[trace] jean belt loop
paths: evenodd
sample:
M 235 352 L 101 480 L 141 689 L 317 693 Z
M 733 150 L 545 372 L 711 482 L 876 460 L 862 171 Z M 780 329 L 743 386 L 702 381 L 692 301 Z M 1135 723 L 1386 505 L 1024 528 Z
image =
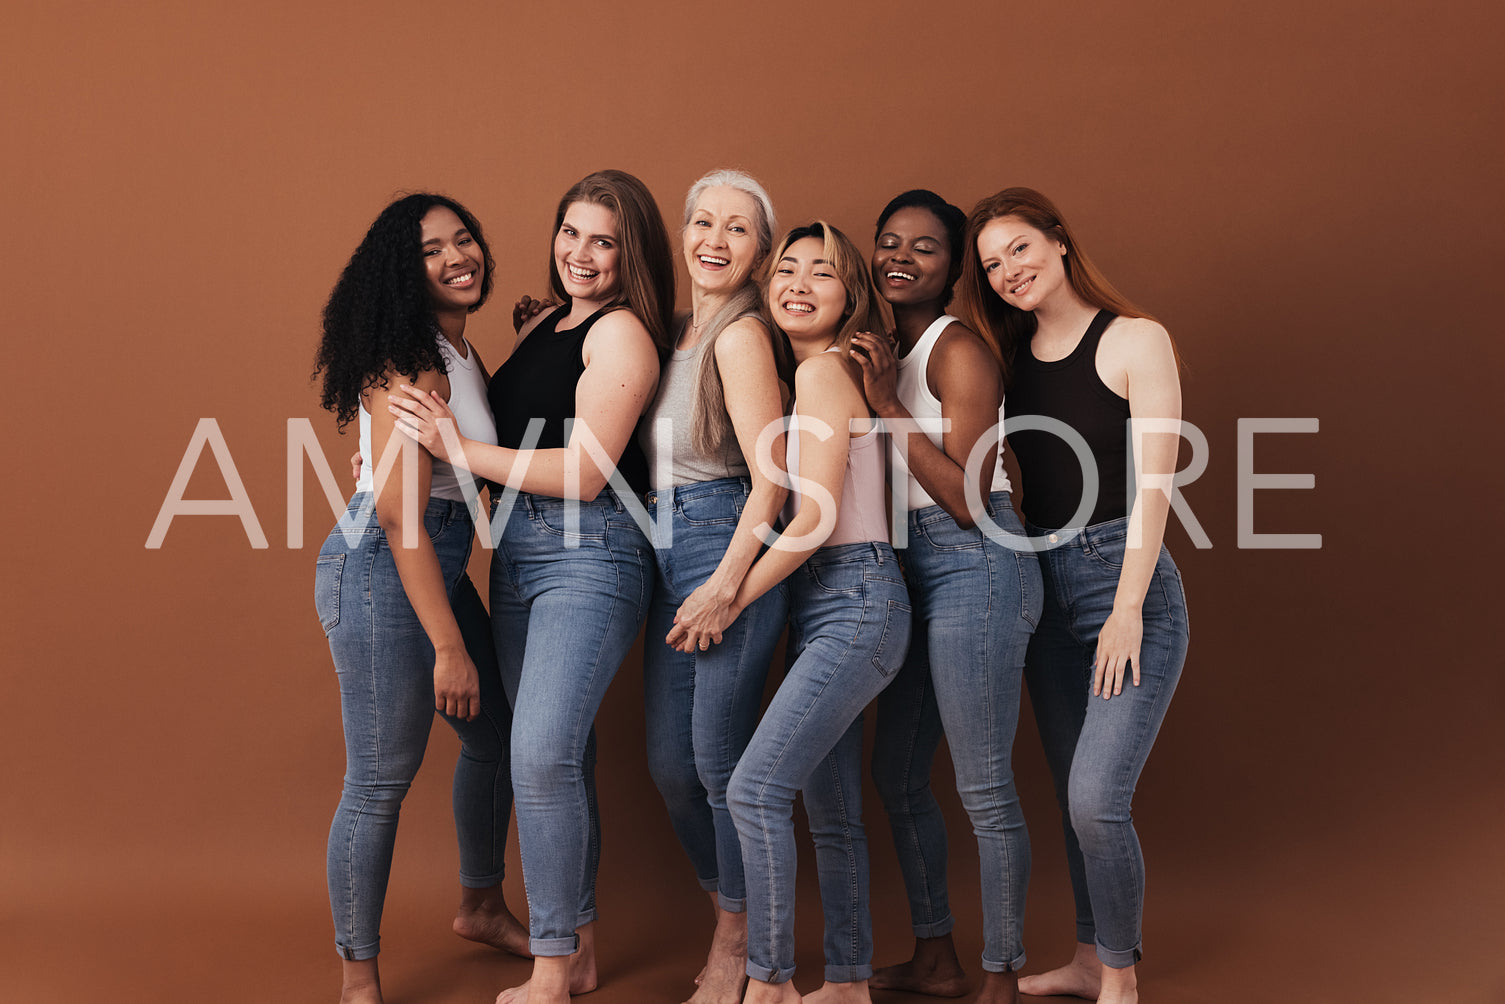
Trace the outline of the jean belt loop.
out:
M 884 565 L 884 556 L 880 547 L 877 541 L 871 541 L 870 546 L 878 565 Z

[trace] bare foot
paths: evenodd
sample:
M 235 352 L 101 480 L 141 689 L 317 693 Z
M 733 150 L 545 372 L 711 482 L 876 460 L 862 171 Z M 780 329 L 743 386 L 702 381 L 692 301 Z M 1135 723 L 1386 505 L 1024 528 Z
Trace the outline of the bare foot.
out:
M 741 1001 L 746 980 L 746 966 L 747 930 L 745 913 L 733 913 L 717 909 L 717 924 L 706 965 L 696 979 L 697 989 L 686 1004 L 737 1004 Z
M 463 889 L 462 903 L 453 923 L 454 933 L 467 940 L 487 945 L 526 958 L 531 958 L 528 932 L 512 913 L 505 903 L 501 884 L 485 889 Z
M 792 981 L 780 983 L 768 983 L 758 980 L 749 980 L 743 1004 L 801 1004 L 803 999 L 793 986 Z
M 958 997 L 964 995 L 970 987 L 966 974 L 956 954 L 952 936 L 948 934 L 932 938 L 916 938 L 914 954 L 910 961 L 877 969 L 868 983 L 874 989 L 894 990 L 940 997 Z
M 1094 946 L 1077 942 L 1074 958 L 1068 965 L 1043 973 L 1020 978 L 1018 985 L 1020 993 L 1032 996 L 1050 996 L 1069 995 L 1091 1000 L 1098 1000 L 1101 987 L 1103 966 L 1097 958 Z
M 1104 965 L 1101 970 L 1101 986 L 1098 998 L 1099 1004 L 1138 1004 L 1136 967 L 1131 966 L 1121 969 L 1115 969 Z
M 340 1004 L 382 1004 L 383 1000 L 380 985 L 377 960 L 373 958 L 369 960 L 355 961 L 343 961 L 342 966 L 342 988 Z
M 596 989 L 598 984 L 594 944 L 594 923 L 579 927 L 580 948 L 570 956 L 535 957 L 532 978 L 519 986 L 503 990 L 496 999 L 496 1004 L 568 1004 L 572 996 L 586 994 Z
M 841 983 L 826 982 L 820 989 L 803 997 L 804 1004 L 872 1004 L 869 992 L 869 981 L 861 980 Z
M 1017 973 L 1010 971 L 1001 973 L 984 972 L 982 987 L 975 1004 L 1019 1004 L 1019 983 Z

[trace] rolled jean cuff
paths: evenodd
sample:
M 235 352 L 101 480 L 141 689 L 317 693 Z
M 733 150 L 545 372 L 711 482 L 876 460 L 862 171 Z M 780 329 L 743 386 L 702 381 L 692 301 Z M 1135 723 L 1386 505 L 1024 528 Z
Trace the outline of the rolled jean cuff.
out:
M 718 892 L 717 899 L 719 908 L 727 913 L 740 914 L 746 912 L 746 898 L 733 899 L 725 895 Z
M 990 960 L 985 954 L 981 960 L 981 967 L 985 972 L 999 973 L 1011 971 L 1017 972 L 1022 969 L 1026 962 L 1026 955 L 1022 950 L 1010 963 L 1001 963 Z
M 484 889 L 493 887 L 501 884 L 505 876 L 504 871 L 499 870 L 491 874 L 480 876 L 469 876 L 461 872 L 460 877 L 460 883 L 463 888 L 472 889 Z
M 1096 945 L 1096 932 L 1094 923 L 1090 921 L 1085 921 L 1078 920 L 1076 927 L 1076 940 L 1078 944 L 1091 945 Z
M 529 945 L 530 952 L 536 957 L 558 957 L 571 955 L 578 950 L 579 941 L 578 934 L 573 934 L 567 937 L 547 939 L 539 938 L 530 938 Z
M 577 915 L 576 928 L 582 927 L 596 921 L 599 916 L 598 909 L 593 905 L 589 908 L 582 911 Z
M 1096 953 L 1100 961 L 1111 968 L 1118 969 L 1128 968 L 1136 964 L 1142 956 L 1141 944 L 1125 951 L 1116 951 L 1108 949 L 1100 943 L 1096 943 Z
M 379 946 L 380 940 L 379 936 L 371 943 L 353 948 L 348 948 L 337 941 L 336 949 L 341 958 L 347 961 L 362 961 L 376 958 L 380 950 Z
M 824 970 L 824 980 L 829 983 L 848 983 L 866 980 L 872 976 L 873 970 L 872 964 L 835 966 L 827 964 Z
M 715 876 L 708 878 L 696 877 L 702 891 L 709 892 L 716 892 L 719 888 L 719 876 Z
M 772 968 L 757 965 L 750 958 L 745 968 L 746 974 L 750 979 L 772 984 L 780 984 L 788 982 L 796 970 L 793 966 L 783 969 Z
M 940 920 L 929 924 L 914 924 L 913 933 L 916 938 L 935 938 L 944 936 L 952 932 L 955 925 L 954 916 L 948 912 L 946 916 Z

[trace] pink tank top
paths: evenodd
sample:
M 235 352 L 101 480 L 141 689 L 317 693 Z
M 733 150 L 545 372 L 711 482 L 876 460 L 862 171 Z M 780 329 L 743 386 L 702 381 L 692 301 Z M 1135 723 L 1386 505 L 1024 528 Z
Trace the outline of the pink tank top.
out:
M 822 547 L 870 541 L 889 541 L 885 509 L 886 459 L 876 425 L 866 433 L 853 438 L 846 430 L 834 430 L 836 435 L 849 435 L 849 447 L 836 526 Z M 787 467 L 792 478 L 797 478 L 799 471 L 798 429 L 800 418 L 797 407 L 791 417 L 790 433 L 787 439 Z M 786 526 L 798 512 L 803 501 L 799 481 L 795 479 L 784 512 Z

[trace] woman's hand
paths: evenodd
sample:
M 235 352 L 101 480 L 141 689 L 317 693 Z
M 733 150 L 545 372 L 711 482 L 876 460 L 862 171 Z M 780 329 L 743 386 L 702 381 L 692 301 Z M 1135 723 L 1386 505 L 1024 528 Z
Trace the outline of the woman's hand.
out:
M 512 319 L 515 332 L 519 332 L 526 323 L 539 313 L 558 305 L 551 296 L 536 300 L 525 293 L 514 305 Z
M 852 339 L 851 358 L 861 367 L 867 401 L 877 414 L 885 415 L 900 408 L 896 387 L 896 362 L 891 340 L 868 332 L 858 332 Z
M 1137 687 L 1140 683 L 1140 653 L 1143 631 L 1142 612 L 1138 609 L 1128 610 L 1116 605 L 1100 631 L 1095 658 L 1092 694 L 1107 699 L 1121 693 L 1126 670 L 1132 671 L 1132 684 Z
M 675 615 L 673 627 L 665 638 L 666 644 L 679 651 L 692 654 L 697 651 L 705 651 L 712 645 L 722 642 L 723 633 L 736 619 L 741 611 L 734 608 L 735 590 L 729 594 L 713 586 L 711 580 L 706 581 L 688 596 Z
M 464 449 L 453 412 L 437 391 L 427 392 L 401 383 L 398 394 L 388 395 L 388 411 L 395 416 L 395 427 L 403 434 L 419 443 L 434 457 L 460 467 L 464 467 Z
M 480 712 L 479 678 L 475 667 L 464 648 L 454 650 L 437 650 L 434 668 L 435 709 L 451 717 L 467 721 L 474 720 Z
M 361 454 L 358 449 L 351 457 L 350 460 L 351 466 L 352 480 L 358 483 L 360 479 L 363 463 L 363 459 Z

